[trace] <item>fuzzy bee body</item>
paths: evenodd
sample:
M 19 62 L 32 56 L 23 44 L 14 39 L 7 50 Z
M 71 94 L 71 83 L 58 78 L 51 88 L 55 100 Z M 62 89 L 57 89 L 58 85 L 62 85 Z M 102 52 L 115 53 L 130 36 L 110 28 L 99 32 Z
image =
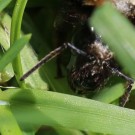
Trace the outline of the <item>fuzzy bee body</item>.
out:
M 81 94 L 86 94 L 90 91 L 94 91 L 101 88 L 105 84 L 107 80 L 112 74 L 110 70 L 105 66 L 106 62 L 108 65 L 113 65 L 113 67 L 116 67 L 116 62 L 113 57 L 113 53 L 110 51 L 109 50 L 107 46 L 102 44 L 102 42 L 95 40 L 92 44 L 88 44 L 87 46 L 88 47 L 84 49 L 87 53 L 90 58 L 87 58 L 84 56 L 79 55 L 77 58 L 75 63 L 69 73 L 69 83 L 72 89 L 76 91 L 76 93 Z
M 115 75 L 125 79 L 128 85 L 127 85 L 125 93 L 121 99 L 120 106 L 124 106 L 127 101 L 131 91 L 132 85 L 134 81 L 133 79 L 127 76 L 121 72 L 117 62 L 114 57 L 114 55 L 109 49 L 107 45 L 102 42 L 102 38 L 96 34 L 93 27 L 89 28 L 87 22 L 88 18 L 90 18 L 96 6 L 100 6 L 106 0 L 64 0 L 64 4 L 59 13 L 54 23 L 56 36 L 56 44 L 57 48 L 44 57 L 38 64 L 25 74 L 22 76 L 21 80 L 23 80 L 27 77 L 38 68 L 45 63 L 51 59 L 61 54 L 65 49 L 69 48 L 74 51 L 75 51 L 77 55 L 74 63 L 68 72 L 68 78 L 69 84 L 74 91 L 79 94 L 86 94 L 90 91 L 94 91 L 101 88 L 106 83 L 110 76 Z M 135 15 L 134 4 L 129 1 L 131 0 L 110 0 L 117 9 L 128 18 L 134 25 L 134 19 Z M 61 57 L 57 57 L 57 64 L 58 76 L 62 77 L 61 66 Z
M 66 12 L 65 10 L 63 11 L 62 9 L 62 19 L 61 23 L 57 24 L 56 27 L 56 32 L 57 40 L 58 40 L 60 44 L 56 45 L 59 46 L 66 42 L 71 42 L 70 39 L 66 39 L 67 37 L 67 33 L 71 34 L 72 42 L 76 47 L 82 50 L 88 54 L 90 58 L 85 58 L 87 57 L 78 54 L 75 62 L 71 68 L 68 73 L 68 80 L 69 84 L 74 91 L 79 94 L 86 94 L 90 91 L 95 91 L 95 90 L 100 88 L 102 85 L 106 83 L 106 81 L 111 74 L 110 70 L 107 69 L 104 65 L 104 63 L 108 63 L 108 65 L 116 65 L 113 57 L 113 53 L 109 50 L 107 45 L 103 44 L 101 39 L 102 38 L 97 35 L 96 35 L 93 27 L 89 28 L 87 24 L 88 17 L 90 17 L 94 9 L 95 8 L 88 5 L 82 5 L 82 3 L 75 3 L 68 1 L 68 6 Z M 59 65 L 61 57 L 60 57 L 56 60 L 58 60 L 58 70 L 60 70 Z M 73 34 L 72 34 L 70 28 L 69 30 L 69 25 L 71 29 L 72 28 Z M 64 30 L 62 34 L 61 35 L 61 30 Z M 69 31 L 65 31 L 67 27 Z M 68 8 L 71 3 L 70 9 Z M 65 29 L 65 25 L 67 26 Z M 60 73 L 59 71 L 58 74 Z
M 101 38 L 97 35 L 95 33 L 92 29 L 90 30 L 87 25 L 87 20 L 91 15 L 95 7 L 95 6 L 100 5 L 105 1 L 103 0 L 76 0 L 72 1 L 68 1 L 68 6 L 67 10 L 64 10 L 62 17 L 63 17 L 63 24 L 65 22 L 72 25 L 72 29 L 74 29 L 74 34 L 70 37 L 72 37 L 73 44 L 78 48 L 84 51 L 89 55 L 90 59 L 85 57 L 86 56 L 79 55 L 77 56 L 76 61 L 72 67 L 69 71 L 68 77 L 69 83 L 72 89 L 77 93 L 82 94 L 86 94 L 90 91 L 94 91 L 101 88 L 106 83 L 108 78 L 114 74 L 118 74 L 108 68 L 109 67 L 119 70 L 119 68 L 118 64 L 115 59 L 114 61 L 114 56 L 112 52 L 108 49 L 108 46 L 103 43 Z M 116 8 L 123 14 L 131 20 L 134 20 L 134 5 L 129 1 L 116 0 L 112 0 L 113 3 Z M 69 40 L 61 42 L 61 46 L 64 42 L 70 42 Z M 66 34 L 71 32 L 64 31 Z M 63 35 L 58 37 L 61 37 L 65 34 L 63 32 Z M 59 32 L 57 32 L 57 35 L 59 35 Z M 73 6 L 69 6 L 70 4 Z M 59 26 L 63 26 L 65 25 L 61 25 Z M 59 41 L 62 39 L 58 39 Z

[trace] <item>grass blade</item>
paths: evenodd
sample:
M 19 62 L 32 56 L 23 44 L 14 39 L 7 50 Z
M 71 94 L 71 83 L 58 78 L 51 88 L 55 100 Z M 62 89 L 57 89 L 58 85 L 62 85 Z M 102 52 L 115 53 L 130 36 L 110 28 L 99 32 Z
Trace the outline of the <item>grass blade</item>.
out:
M 121 83 L 117 83 L 119 84 L 116 84 L 110 87 L 105 88 L 102 90 L 92 98 L 92 99 L 103 102 L 107 103 L 111 103 L 122 96 L 124 94 L 125 90 L 124 85 Z
M 0 0 L 0 12 L 12 1 L 10 0 Z
M 17 0 L 16 3 L 13 14 L 12 18 L 11 27 L 10 42 L 11 45 L 13 45 L 16 40 L 20 38 L 21 31 L 21 27 L 22 19 L 24 11 L 27 1 L 28 0 Z M 23 82 L 20 82 L 19 79 L 22 75 L 23 74 L 20 55 L 19 53 L 17 57 L 16 57 L 12 63 L 13 67 L 13 69 L 15 73 L 16 78 L 19 84 L 19 85 L 23 86 Z
M 42 125 L 56 126 L 84 130 L 101 133 L 121 135 L 134 135 L 135 119 L 135 111 L 133 110 L 120 107 L 103 103 L 96 101 L 79 97 L 63 94 L 52 92 L 40 90 L 16 89 L 11 90 L 8 90 L 0 93 L 0 98 L 1 100 L 6 101 L 10 103 L 10 107 L 13 113 L 22 129 L 34 129 L 39 126 Z
M 115 53 L 116 56 L 120 64 L 124 67 L 125 67 L 127 72 L 131 74 L 130 75 L 134 76 L 135 58 L 135 44 L 135 30 L 131 23 L 115 9 L 114 8 L 110 3 L 107 3 L 100 7 L 99 7 L 93 15 L 92 19 L 90 19 L 91 24 L 95 27 L 96 30 L 99 35 L 102 35 L 103 40 L 106 42 Z
M 22 49 L 24 46 L 29 40 L 31 36 L 32 35 L 27 35 L 23 37 L 16 41 L 12 47 L 8 50 L 0 60 L 0 64 L 1 62 L 0 67 L 0 73 L 7 65 L 8 64 L 11 62 L 12 62 L 12 61 Z
M 1 101 L 0 104 L 0 134 L 5 135 L 22 135 L 22 133 L 13 115 L 8 107 L 1 104 Z
M 67 78 L 66 71 L 62 73 L 64 73 L 64 77 L 57 79 L 59 78 L 56 78 L 57 73 L 56 60 L 57 59 L 54 59 L 44 65 L 43 67 L 36 71 L 28 77 L 25 81 L 26 85 L 27 83 L 29 87 L 27 88 L 41 89 L 48 90 L 48 88 L 54 91 L 56 91 L 62 93 L 68 93 L 73 94 L 73 92 L 70 88 L 68 84 Z M 32 19 L 27 16 L 24 17 L 25 20 L 24 27 L 23 27 L 26 31 L 28 34 L 29 30 L 32 34 L 31 44 L 32 44 L 32 48 L 30 47 L 31 45 L 26 46 L 24 48 L 21 52 L 21 60 L 24 73 L 25 73 L 37 63 L 37 62 L 51 51 L 53 50 L 50 49 L 50 45 L 47 44 L 45 38 L 42 38 L 43 34 L 42 36 L 41 34 L 35 25 L 32 21 Z M 37 54 L 34 53 L 37 52 L 38 52 L 38 57 L 37 59 Z M 22 54 L 26 53 L 25 54 L 25 55 Z M 47 82 L 48 84 L 48 85 L 46 84 Z M 32 50 L 35 49 L 34 51 Z M 48 86 L 49 84 L 49 88 Z

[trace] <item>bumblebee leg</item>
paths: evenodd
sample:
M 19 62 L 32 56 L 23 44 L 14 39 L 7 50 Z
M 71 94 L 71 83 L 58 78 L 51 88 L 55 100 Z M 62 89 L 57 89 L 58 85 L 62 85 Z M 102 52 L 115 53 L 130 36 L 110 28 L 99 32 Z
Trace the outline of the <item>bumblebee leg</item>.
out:
M 126 89 L 124 94 L 121 98 L 119 104 L 120 106 L 124 107 L 128 100 L 132 89 L 132 85 L 134 82 L 135 81 L 131 78 L 127 76 L 118 70 L 114 68 L 112 68 L 108 66 L 106 67 L 109 67 L 112 72 L 112 74 L 114 74 L 123 78 L 127 81 L 127 84 Z
M 63 44 L 68 45 L 66 46 L 73 50 L 78 54 L 84 56 L 86 56 L 87 58 L 88 54 L 87 53 L 79 49 L 73 45 L 69 43 L 65 43 Z
M 52 51 L 39 61 L 36 65 L 23 75 L 20 79 L 20 81 L 23 81 L 25 79 L 36 70 L 44 64 L 49 61 L 63 52 L 67 47 L 68 46 L 65 45 L 61 46 Z
M 132 86 L 133 82 L 129 81 L 127 81 L 127 86 L 124 94 L 120 99 L 119 105 L 123 107 L 124 107 L 127 102 L 128 102 L 132 88 Z
M 77 48 L 69 43 L 64 43 L 63 45 L 59 47 L 52 51 L 43 58 L 32 68 L 21 77 L 20 80 L 21 81 L 25 80 L 26 78 L 36 70 L 42 66 L 44 64 L 54 58 L 59 55 L 66 49 L 68 48 L 66 47 L 68 47 L 72 49 L 78 54 L 82 55 L 87 56 L 87 55 L 88 54 L 83 51 Z

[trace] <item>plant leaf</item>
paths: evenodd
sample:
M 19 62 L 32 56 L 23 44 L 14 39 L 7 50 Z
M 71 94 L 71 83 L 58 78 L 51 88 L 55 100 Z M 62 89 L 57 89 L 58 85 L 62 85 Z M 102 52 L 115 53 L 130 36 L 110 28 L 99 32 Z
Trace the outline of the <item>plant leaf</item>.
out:
M 135 66 L 135 45 L 135 30 L 133 25 L 112 6 L 113 5 L 107 2 L 102 6 L 97 9 L 96 12 L 94 12 L 93 16 L 89 21 L 92 26 L 94 26 L 97 33 L 102 36 L 102 37 L 106 44 L 107 43 L 115 54 L 119 62 L 126 70 L 131 76 L 134 76 L 135 74 L 134 68 Z
M 11 62 L 12 62 L 12 61 L 22 49 L 24 46 L 25 44 L 26 46 L 26 44 L 29 40 L 31 36 L 32 35 L 28 35 L 24 36 L 16 41 L 12 47 L 8 50 L 0 60 L 0 64 L 1 62 L 0 67 L 0 73 L 7 65 L 8 64 Z
M 0 12 L 12 1 L 10 0 L 0 0 Z
M 9 104 L 8 107 L 4 105 L 3 106 L 0 100 L 0 134 L 5 135 L 22 135 L 22 133 L 14 117 L 9 108 Z
M 26 129 L 25 130 L 38 128 L 41 125 L 45 125 L 63 127 L 89 131 L 107 134 L 126 135 L 134 135 L 135 119 L 135 111 L 130 109 L 120 107 L 113 105 L 111 105 L 92 100 L 74 96 L 53 92 L 45 91 L 37 89 L 32 90 L 26 89 L 14 89 L 10 90 L 4 91 L 0 93 L 0 99 L 3 101 L 9 102 L 10 103 L 10 107 L 14 115 L 22 129 Z

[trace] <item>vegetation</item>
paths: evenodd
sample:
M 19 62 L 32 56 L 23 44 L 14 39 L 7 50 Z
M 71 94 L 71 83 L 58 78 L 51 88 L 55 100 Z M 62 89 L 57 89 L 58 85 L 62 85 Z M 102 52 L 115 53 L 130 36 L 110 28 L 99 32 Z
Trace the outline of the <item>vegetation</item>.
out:
M 66 78 L 58 79 L 55 78 L 56 74 L 56 66 L 55 59 L 48 63 L 29 77 L 23 82 L 19 80 L 22 75 L 37 63 L 37 61 L 54 48 L 53 43 L 53 24 L 55 16 L 60 4 L 59 1 L 45 0 L 47 1 L 41 0 L 38 1 L 34 0 L 18 0 L 14 1 L 8 0 L 0 0 L 0 42 L 1 46 L 0 53 L 0 77 L 1 75 L 0 82 L 1 86 L 0 95 L 0 135 L 18 135 L 27 134 L 31 135 L 35 134 L 40 135 L 40 134 L 51 135 L 82 135 L 86 134 L 91 135 L 134 135 L 135 119 L 134 102 L 135 104 L 135 95 L 133 89 L 131 96 L 130 101 L 125 108 L 117 106 L 119 98 L 123 95 L 125 82 L 116 79 L 111 86 L 107 85 L 102 91 L 98 93 L 91 99 L 75 96 L 71 89 L 69 87 Z M 111 7 L 108 3 L 94 11 L 93 17 L 89 19 L 89 23 L 93 25 L 98 33 L 103 36 L 104 41 L 106 42 L 115 53 L 118 60 L 124 71 L 134 78 L 135 56 L 135 47 L 134 45 L 135 41 L 134 37 L 135 33 L 133 26 L 117 11 Z

